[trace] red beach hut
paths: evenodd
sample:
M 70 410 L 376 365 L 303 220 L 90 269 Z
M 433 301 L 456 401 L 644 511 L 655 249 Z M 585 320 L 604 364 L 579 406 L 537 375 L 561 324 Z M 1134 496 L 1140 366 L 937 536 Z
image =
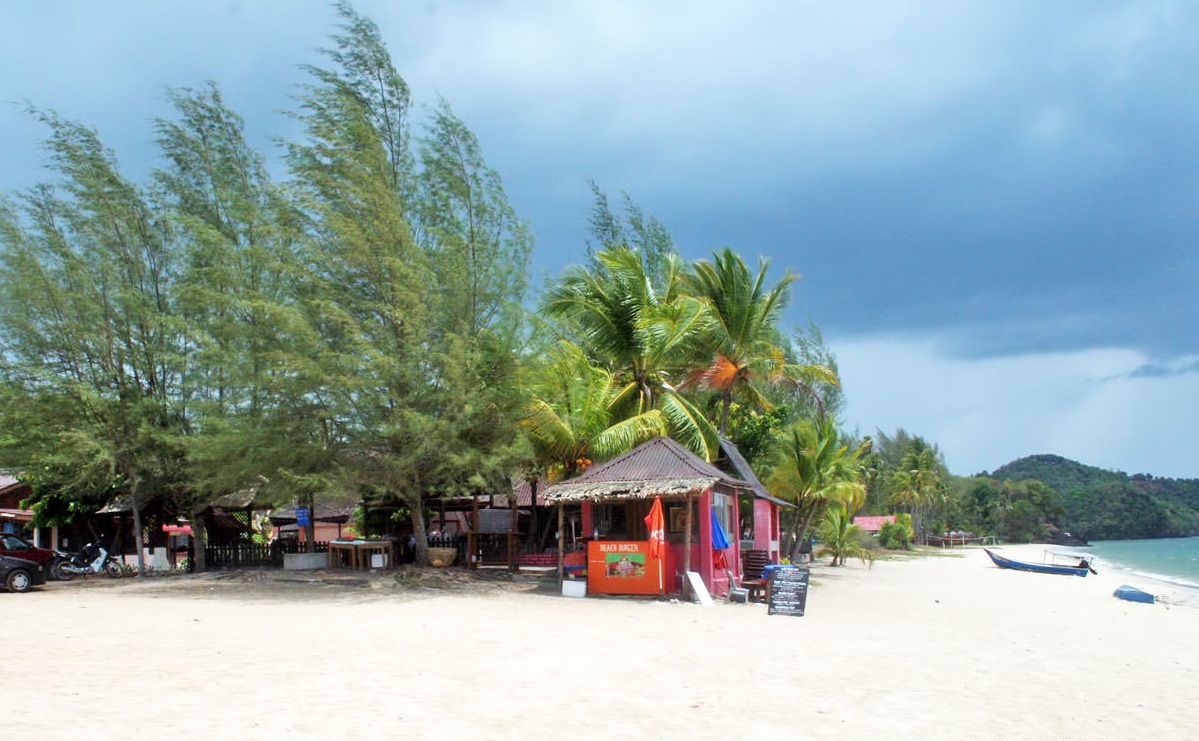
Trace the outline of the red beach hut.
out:
M 543 501 L 558 506 L 559 572 L 562 576 L 567 547 L 566 507 L 578 508 L 582 534 L 570 546 L 575 555 L 585 556 L 588 592 L 603 594 L 653 594 L 682 592 L 688 571 L 697 572 L 711 594 L 726 595 L 731 579 L 741 579 L 740 541 L 732 538 L 725 550 L 714 551 L 714 532 L 719 537 L 717 527 L 730 534 L 743 532 L 739 517 L 738 496 L 758 498 L 750 483 L 716 468 L 668 437 L 658 437 L 611 461 L 592 466 L 580 476 L 549 487 L 543 491 Z M 656 499 L 660 499 L 664 514 L 664 548 L 658 557 L 650 553 L 650 533 L 645 521 Z M 727 568 L 717 565 L 722 556 Z M 777 509 L 776 500 L 765 503 Z

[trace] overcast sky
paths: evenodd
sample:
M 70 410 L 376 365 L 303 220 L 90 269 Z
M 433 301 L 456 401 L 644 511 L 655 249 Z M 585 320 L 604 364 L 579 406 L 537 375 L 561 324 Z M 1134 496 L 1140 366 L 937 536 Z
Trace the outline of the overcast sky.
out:
M 1108 469 L 1199 478 L 1199 304 L 1193 299 L 1199 267 L 1199 3 L 1167 0 L 718 2 L 705 0 L 523 2 L 358 0 L 354 7 L 377 23 L 418 105 L 428 108 L 443 95 L 479 137 L 489 162 L 502 175 L 509 197 L 536 233 L 535 282 L 583 258 L 592 179 L 617 200 L 622 190 L 669 228 L 686 258 L 702 257 L 725 245 L 801 274 L 787 320 L 794 327 L 818 324 L 838 358 L 848 401 L 846 425 L 862 433 L 903 429 L 938 443 L 952 472 L 965 475 L 996 468 L 1025 454 L 1054 453 Z M 215 80 L 262 152 L 277 160 L 275 139 L 295 136 L 295 125 L 280 114 L 337 22 L 329 4 L 316 0 L 45 0 L 0 3 L 0 190 L 12 192 L 47 178 L 38 146 L 44 134 L 13 102 L 28 102 L 95 127 L 135 180 L 155 164 L 150 119 L 170 114 L 162 90 Z

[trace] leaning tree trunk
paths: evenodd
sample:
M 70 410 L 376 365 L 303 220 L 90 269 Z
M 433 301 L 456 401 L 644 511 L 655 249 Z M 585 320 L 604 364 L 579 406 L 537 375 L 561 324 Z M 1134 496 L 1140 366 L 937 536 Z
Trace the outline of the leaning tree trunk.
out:
M 808 540 L 808 532 L 818 506 L 818 503 L 809 503 L 801 509 L 797 509 L 795 516 L 794 524 L 791 534 L 791 541 L 788 551 L 788 558 L 793 564 L 803 543 Z
M 133 539 L 137 557 L 137 564 L 138 576 L 141 577 L 145 575 L 145 567 L 141 517 L 140 508 L 137 502 L 136 494 L 131 499 L 131 506 L 134 535 Z

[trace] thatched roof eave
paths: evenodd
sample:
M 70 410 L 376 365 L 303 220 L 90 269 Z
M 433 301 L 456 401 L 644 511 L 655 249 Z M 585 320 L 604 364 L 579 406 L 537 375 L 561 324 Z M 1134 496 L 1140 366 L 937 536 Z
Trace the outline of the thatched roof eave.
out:
M 687 496 L 700 494 L 722 481 L 715 477 L 662 479 L 627 481 L 568 481 L 550 487 L 542 493 L 543 502 L 552 503 L 613 500 L 663 498 L 682 498 Z

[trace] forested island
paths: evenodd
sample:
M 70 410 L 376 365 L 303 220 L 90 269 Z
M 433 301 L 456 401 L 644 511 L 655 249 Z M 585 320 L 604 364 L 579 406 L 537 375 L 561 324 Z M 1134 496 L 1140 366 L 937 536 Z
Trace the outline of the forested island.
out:
M 1199 534 L 1199 479 L 1160 478 L 1142 473 L 1131 475 L 1087 465 L 1055 455 L 1044 454 L 1025 457 L 1004 465 L 988 476 L 997 481 L 1038 481 L 1059 495 L 1063 509 L 1060 523 L 1072 534 L 1090 540 L 1132 539 L 1189 536 Z

